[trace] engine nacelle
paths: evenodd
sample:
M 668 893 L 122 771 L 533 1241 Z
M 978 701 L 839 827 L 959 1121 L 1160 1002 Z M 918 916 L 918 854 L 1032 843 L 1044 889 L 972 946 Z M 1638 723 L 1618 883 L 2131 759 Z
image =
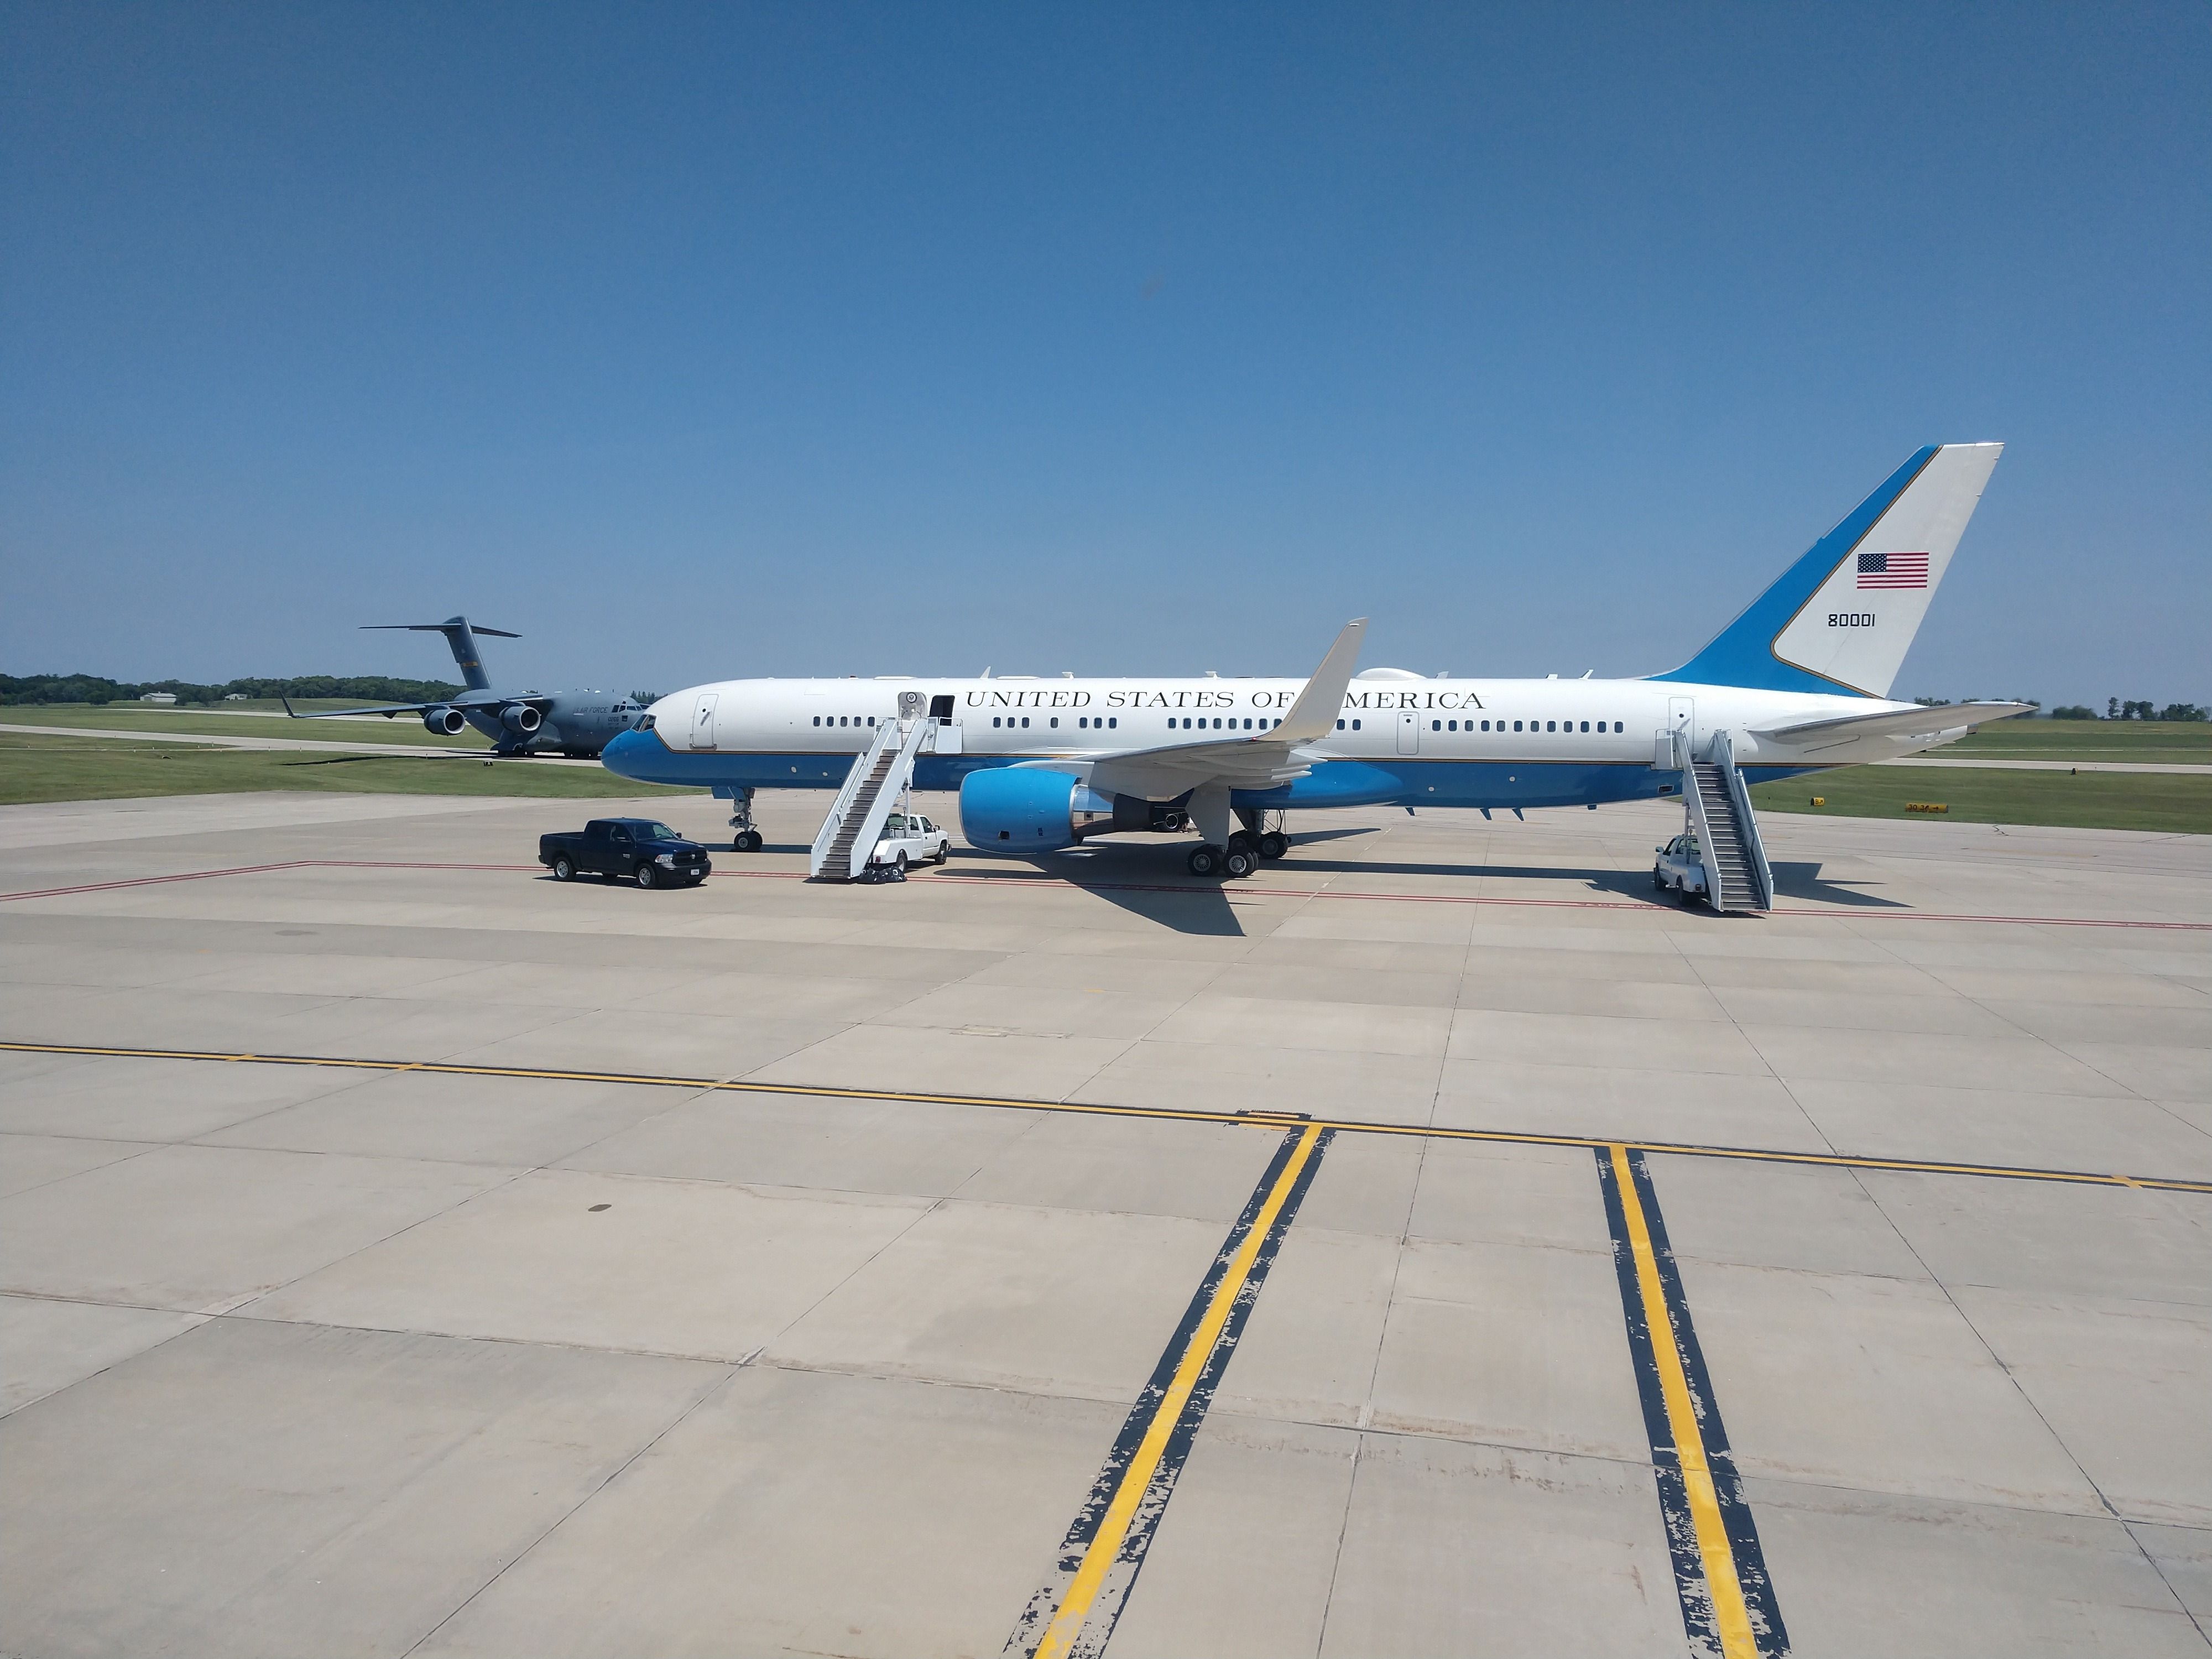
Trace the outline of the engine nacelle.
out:
M 963 836 L 978 850 L 1027 854 L 1061 849 L 1079 842 L 1078 811 L 1090 793 L 1070 774 L 1035 769 L 995 768 L 970 773 L 961 783 L 960 811 Z
M 543 715 L 538 708 L 529 704 L 516 703 L 508 705 L 501 711 L 501 722 L 507 730 L 520 735 L 527 735 L 536 732 L 543 724 Z
M 422 722 L 426 729 L 433 734 L 453 736 L 459 735 L 467 726 L 465 716 L 459 710 L 447 706 L 427 709 L 422 715 Z

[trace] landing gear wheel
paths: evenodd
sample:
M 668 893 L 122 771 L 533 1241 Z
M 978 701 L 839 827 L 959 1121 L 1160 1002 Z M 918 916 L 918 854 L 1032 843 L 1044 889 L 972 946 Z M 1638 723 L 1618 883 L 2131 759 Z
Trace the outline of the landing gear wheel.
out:
M 1261 857 L 1267 860 L 1276 860 L 1286 856 L 1289 845 L 1287 836 L 1279 831 L 1269 831 L 1259 836 L 1258 848 Z
M 1223 859 L 1223 870 L 1225 877 L 1243 879 L 1251 875 L 1258 866 L 1258 854 L 1249 848 L 1233 845 L 1225 853 Z
M 1190 873 L 1201 878 L 1211 877 L 1218 873 L 1222 866 L 1222 854 L 1219 849 L 1209 845 L 1202 845 L 1193 849 L 1188 856 L 1187 865 Z
M 573 880 L 575 874 L 575 868 L 571 860 L 564 854 L 556 857 L 552 866 L 552 874 L 556 881 L 566 882 Z
M 641 863 L 637 866 L 635 872 L 636 883 L 641 890 L 650 890 L 655 886 L 657 879 L 654 866 L 649 863 Z
M 763 845 L 763 838 L 758 831 L 748 830 L 738 832 L 733 839 L 733 850 L 741 853 L 756 853 L 761 851 Z

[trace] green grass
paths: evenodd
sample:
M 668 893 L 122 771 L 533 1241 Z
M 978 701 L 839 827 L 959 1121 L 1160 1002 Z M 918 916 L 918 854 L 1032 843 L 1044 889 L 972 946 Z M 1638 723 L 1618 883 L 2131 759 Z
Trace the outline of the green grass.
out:
M 294 750 L 237 750 L 179 744 L 134 744 L 119 739 L 75 738 L 59 731 L 51 735 L 0 732 L 0 804 L 283 790 L 340 793 L 582 799 L 625 799 L 699 793 L 639 784 L 595 767 L 550 764 L 526 760 L 486 763 L 462 757 L 331 756 Z
M 1954 769 L 1883 765 L 1851 768 L 1754 787 L 1750 793 L 1757 811 L 1856 817 L 1921 817 L 1905 810 L 1910 802 L 1947 804 L 1948 814 L 1929 816 L 1928 821 L 2138 830 L 2212 835 L 2212 775 Z M 1821 808 L 1808 804 L 1814 794 L 1826 799 Z
M 482 752 L 489 749 L 487 739 L 472 730 L 455 738 L 430 733 L 416 717 L 401 716 L 391 720 L 291 721 L 196 708 L 183 713 L 131 703 L 105 705 L 41 705 L 0 707 L 0 725 L 37 726 L 40 727 L 140 731 L 190 735 L 281 738 L 439 747 Z
M 2212 764 L 2212 722 L 2064 721 L 2025 718 L 1997 721 L 1934 753 L 1948 757 L 1993 759 L 2004 758 Z

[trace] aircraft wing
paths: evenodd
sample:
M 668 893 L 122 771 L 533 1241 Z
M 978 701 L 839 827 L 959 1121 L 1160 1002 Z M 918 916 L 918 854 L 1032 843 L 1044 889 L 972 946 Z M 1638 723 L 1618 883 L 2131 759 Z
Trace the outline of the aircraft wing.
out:
M 1822 719 L 1774 726 L 1752 728 L 1755 736 L 1801 745 L 1880 736 L 1923 736 L 2031 713 L 2036 705 L 2019 702 L 1987 702 L 1920 707 Z
M 482 693 L 465 693 L 453 698 L 434 702 L 301 713 L 292 708 L 288 698 L 280 697 L 290 719 L 307 720 L 378 714 L 389 718 L 405 714 L 420 714 L 433 708 L 452 707 L 466 711 L 475 709 L 493 713 L 511 705 L 527 705 L 538 708 L 542 714 L 550 711 L 554 698 L 543 693 L 511 696 Z
M 1366 623 L 1364 617 L 1347 623 L 1282 721 L 1265 732 L 1124 751 L 1078 761 L 1042 760 L 1019 763 L 1034 769 L 1067 771 L 1083 777 L 1094 792 L 1167 801 L 1208 783 L 1243 789 L 1268 789 L 1306 775 L 1316 758 L 1305 747 L 1334 730 L 1358 654 Z

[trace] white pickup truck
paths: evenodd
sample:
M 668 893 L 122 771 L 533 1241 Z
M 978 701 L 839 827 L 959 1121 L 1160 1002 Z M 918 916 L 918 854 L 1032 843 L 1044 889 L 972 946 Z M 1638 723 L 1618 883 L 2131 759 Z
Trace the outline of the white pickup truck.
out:
M 869 860 L 871 866 L 894 868 L 902 873 L 910 865 L 927 861 L 942 865 L 949 860 L 949 835 L 924 816 L 894 812 L 890 814 Z
M 1707 878 L 1696 834 L 1686 832 L 1656 849 L 1653 880 L 1655 889 L 1664 891 L 1671 889 L 1679 894 L 1709 897 Z

